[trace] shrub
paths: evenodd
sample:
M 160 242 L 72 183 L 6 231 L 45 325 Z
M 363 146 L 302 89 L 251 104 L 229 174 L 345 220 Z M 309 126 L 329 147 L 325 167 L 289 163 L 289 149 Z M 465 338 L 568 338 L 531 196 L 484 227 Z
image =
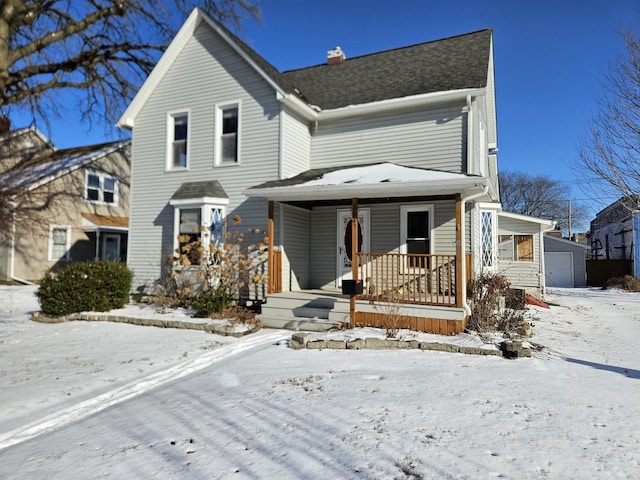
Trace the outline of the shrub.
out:
M 616 277 L 610 279 L 606 282 L 605 289 L 610 288 L 620 288 L 627 291 L 634 292 L 640 292 L 640 279 L 630 275 L 626 275 L 623 277 Z
M 227 291 L 226 287 L 221 284 L 215 289 L 210 289 L 201 293 L 193 300 L 192 305 L 196 317 L 201 317 L 205 318 L 210 316 L 215 313 L 221 313 L 227 309 L 232 304 L 233 300 L 232 296 Z
M 524 316 L 523 312 L 505 306 L 505 299 L 511 296 L 508 282 L 504 276 L 492 274 L 485 274 L 472 279 L 469 284 L 469 292 L 471 299 L 471 316 L 468 324 L 468 328 L 477 332 L 482 336 L 494 332 L 502 332 L 505 336 L 509 336 L 523 322 Z
M 86 311 L 108 311 L 112 309 L 121 308 L 127 303 L 133 276 L 126 264 L 108 261 L 90 261 L 73 263 L 56 272 L 48 271 L 41 280 L 37 294 L 43 313 L 49 315 L 64 315 Z

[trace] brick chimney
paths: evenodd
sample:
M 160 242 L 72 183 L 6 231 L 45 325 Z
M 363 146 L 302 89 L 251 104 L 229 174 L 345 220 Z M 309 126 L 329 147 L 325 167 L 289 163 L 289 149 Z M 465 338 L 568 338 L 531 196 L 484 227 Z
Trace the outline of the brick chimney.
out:
M 342 63 L 346 58 L 344 53 L 339 46 L 327 52 L 327 61 L 328 65 L 333 65 Z

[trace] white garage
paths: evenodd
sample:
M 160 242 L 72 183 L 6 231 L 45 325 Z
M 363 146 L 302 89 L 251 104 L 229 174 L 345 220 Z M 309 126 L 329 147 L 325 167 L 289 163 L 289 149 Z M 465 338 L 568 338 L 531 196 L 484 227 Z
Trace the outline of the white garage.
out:
M 547 234 L 544 237 L 544 253 L 545 283 L 546 287 L 581 287 L 586 286 L 586 256 L 590 249 L 587 245 L 567 240 Z
M 573 256 L 571 252 L 545 252 L 545 283 L 547 287 L 574 287 L 573 268 Z

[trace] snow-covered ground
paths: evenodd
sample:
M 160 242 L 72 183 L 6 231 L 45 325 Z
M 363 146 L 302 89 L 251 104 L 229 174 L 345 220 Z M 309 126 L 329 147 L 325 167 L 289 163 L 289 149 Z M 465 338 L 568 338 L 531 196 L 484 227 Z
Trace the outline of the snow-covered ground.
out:
M 264 330 L 237 340 L 196 331 L 164 329 L 103 322 L 34 323 L 28 313 L 39 308 L 31 287 L 0 287 L 0 479 L 62 479 L 117 478 L 138 479 L 213 478 L 480 479 L 485 478 L 640 479 L 640 294 L 592 289 L 567 289 L 551 291 L 552 309 L 530 309 L 534 325 L 532 342 L 545 346 L 528 359 L 508 360 L 496 357 L 413 350 L 405 351 L 291 350 L 285 346 L 291 332 Z

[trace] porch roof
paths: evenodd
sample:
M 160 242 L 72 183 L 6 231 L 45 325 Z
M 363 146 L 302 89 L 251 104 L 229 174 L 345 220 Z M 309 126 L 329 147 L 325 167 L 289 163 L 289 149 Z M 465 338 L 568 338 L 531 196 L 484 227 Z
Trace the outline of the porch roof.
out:
M 124 231 L 124 232 L 128 231 L 128 225 L 129 221 L 128 217 L 120 217 L 85 213 L 82 215 L 83 219 L 83 230 L 86 231 L 111 230 Z
M 488 178 L 434 170 L 403 166 L 387 162 L 374 164 L 351 166 L 343 166 L 308 170 L 288 179 L 269 181 L 246 189 L 243 193 L 251 197 L 262 197 L 279 201 L 332 200 L 350 198 L 369 198 L 402 197 L 433 195 L 443 195 L 459 193 L 469 194 L 482 191 L 485 186 L 491 188 Z

